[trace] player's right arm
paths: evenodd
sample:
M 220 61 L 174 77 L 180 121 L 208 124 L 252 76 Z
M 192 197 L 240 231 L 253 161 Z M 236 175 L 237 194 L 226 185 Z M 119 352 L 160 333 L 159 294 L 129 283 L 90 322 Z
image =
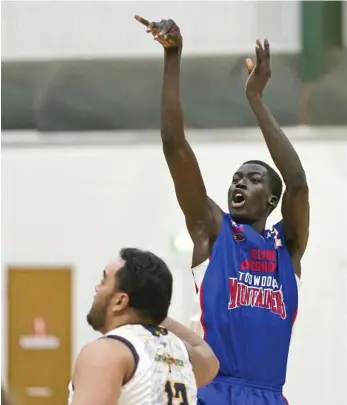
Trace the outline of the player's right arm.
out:
M 168 317 L 163 321 L 163 325 L 166 329 L 174 334 L 183 341 L 187 349 L 190 361 L 192 366 L 196 381 L 198 387 L 204 386 L 214 379 L 219 370 L 219 362 L 213 351 L 207 343 L 201 337 L 191 330 L 180 323 Z
M 147 26 L 150 33 L 164 46 L 164 69 L 162 95 L 161 120 L 161 135 L 164 154 L 174 183 L 177 199 L 184 214 L 188 231 L 195 245 L 206 242 L 211 245 L 218 234 L 222 219 L 222 212 L 215 203 L 208 199 L 205 186 L 197 160 L 185 136 L 183 112 L 180 97 L 180 66 L 182 47 L 182 38 L 178 26 L 171 20 L 163 20 L 159 23 L 150 23 L 138 16 L 137 20 Z M 193 258 L 193 266 L 200 263 L 207 258 L 209 251 L 207 247 L 203 256 Z

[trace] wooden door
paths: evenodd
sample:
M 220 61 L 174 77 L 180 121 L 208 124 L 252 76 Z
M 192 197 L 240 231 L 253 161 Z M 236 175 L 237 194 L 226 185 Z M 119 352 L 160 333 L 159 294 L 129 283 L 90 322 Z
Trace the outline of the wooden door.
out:
M 71 280 L 71 268 L 20 268 L 10 267 L 8 271 L 8 299 L 7 303 L 8 313 L 8 379 L 10 391 L 14 400 L 19 405 L 63 405 L 67 403 L 68 394 L 67 390 L 71 372 Z

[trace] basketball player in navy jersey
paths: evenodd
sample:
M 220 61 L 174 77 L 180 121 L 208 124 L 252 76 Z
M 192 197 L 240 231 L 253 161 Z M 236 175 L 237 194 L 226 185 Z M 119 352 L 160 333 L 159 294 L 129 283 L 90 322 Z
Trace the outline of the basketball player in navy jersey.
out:
M 197 386 L 205 385 L 213 379 L 218 372 L 219 364 L 212 350 L 204 340 L 188 328 L 167 317 L 172 291 L 172 276 L 164 261 L 152 253 L 131 248 L 121 250 L 119 260 L 105 268 L 101 281 L 97 286 L 92 307 L 87 316 L 88 323 L 96 330 L 104 334 L 101 338 L 86 345 L 78 355 L 69 387 L 70 392 L 69 405 L 171 405 L 178 403 L 185 405 L 195 405 L 197 400 Z
M 266 222 L 271 212 L 276 208 L 282 194 L 282 182 L 276 171 L 262 161 L 254 160 L 242 164 L 233 176 L 228 191 L 229 213 L 224 213 L 214 201 L 208 197 L 202 176 L 195 156 L 185 136 L 183 114 L 180 98 L 180 66 L 182 47 L 182 37 L 178 27 L 173 20 L 163 20 L 158 23 L 151 23 L 140 17 L 134 17 L 147 27 L 147 31 L 164 47 L 164 70 L 161 115 L 161 135 L 164 154 L 174 183 L 177 199 L 186 219 L 186 225 L 194 244 L 192 266 L 198 293 L 200 314 L 195 315 L 192 326 L 201 332 L 219 359 L 221 369 L 213 382 L 198 391 L 199 405 L 286 405 L 282 390 L 286 376 L 287 361 L 293 323 L 297 314 L 298 296 L 297 281 L 301 274 L 301 260 L 307 245 L 309 229 L 309 210 L 308 187 L 304 170 L 295 150 L 264 103 L 262 95 L 270 76 L 270 52 L 268 40 L 256 42 L 256 61 L 246 60 L 249 75 L 246 85 L 246 96 L 258 122 L 265 141 L 273 160 L 284 180 L 285 190 L 282 201 L 282 220 L 267 231 Z

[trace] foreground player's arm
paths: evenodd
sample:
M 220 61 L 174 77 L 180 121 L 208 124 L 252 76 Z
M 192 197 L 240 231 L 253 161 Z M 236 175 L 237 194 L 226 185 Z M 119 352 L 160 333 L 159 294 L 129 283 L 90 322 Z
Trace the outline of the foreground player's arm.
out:
M 247 65 L 250 75 L 246 85 L 246 92 L 248 100 L 257 120 L 262 132 L 268 148 L 274 162 L 282 176 L 286 187 L 282 203 L 283 227 L 284 235 L 292 255 L 300 259 L 305 251 L 308 239 L 309 225 L 309 192 L 305 173 L 298 155 L 290 142 L 269 110 L 264 103 L 262 97 L 262 93 L 270 76 L 270 53 L 268 40 L 266 40 L 263 47 L 258 40 L 256 50 L 256 63 L 254 67 L 251 60 L 247 59 Z
M 185 216 L 187 228 L 194 243 L 201 240 L 202 234 L 212 238 L 218 234 L 222 218 L 221 210 L 211 210 L 204 183 L 197 160 L 185 136 L 183 112 L 180 97 L 180 67 L 182 47 L 182 38 L 178 26 L 171 20 L 163 20 L 159 23 L 152 23 L 147 27 L 164 47 L 164 69 L 162 95 L 161 118 L 161 135 L 164 153 L 175 187 L 176 195 L 180 206 Z M 147 21 L 137 17 L 138 20 L 146 25 Z
M 208 344 L 193 331 L 176 321 L 168 317 L 163 323 L 163 326 L 182 340 L 186 346 L 196 379 L 197 386 L 200 387 L 209 383 L 217 375 L 219 368 L 219 361 Z
M 122 385 L 129 379 L 133 372 L 135 367 L 135 362 L 132 353 L 123 343 L 113 339 L 105 339 L 107 338 L 94 341 L 86 345 L 81 351 L 76 361 L 73 374 L 73 379 L 74 391 L 72 405 L 117 405 Z

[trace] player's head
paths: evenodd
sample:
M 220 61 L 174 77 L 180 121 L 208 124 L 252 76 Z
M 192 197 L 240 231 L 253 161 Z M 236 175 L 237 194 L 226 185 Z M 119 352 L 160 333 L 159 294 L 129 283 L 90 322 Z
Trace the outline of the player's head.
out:
M 281 197 L 282 191 L 282 181 L 277 172 L 264 162 L 256 160 L 252 160 L 244 163 L 237 171 L 234 175 L 228 194 L 228 201 L 229 211 L 232 217 L 237 220 L 249 223 L 253 223 L 268 217 L 271 212 L 277 205 Z
M 87 316 L 87 321 L 94 329 L 105 333 L 109 327 L 113 328 L 128 323 L 147 323 L 158 325 L 166 318 L 171 301 L 173 280 L 171 273 L 164 261 L 152 253 L 133 248 L 125 248 L 120 251 L 120 257 L 118 261 L 106 267 L 103 273 L 101 281 L 97 286 L 92 307 Z

